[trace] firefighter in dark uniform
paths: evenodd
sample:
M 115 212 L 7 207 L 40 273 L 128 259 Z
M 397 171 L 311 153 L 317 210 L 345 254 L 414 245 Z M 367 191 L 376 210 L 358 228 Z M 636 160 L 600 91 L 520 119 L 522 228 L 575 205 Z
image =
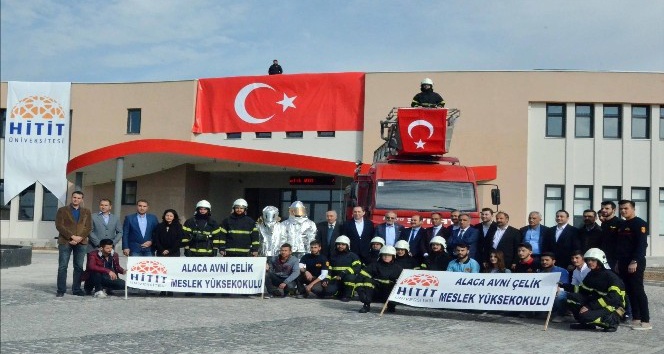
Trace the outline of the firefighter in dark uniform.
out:
M 380 259 L 364 268 L 356 279 L 356 289 L 360 300 L 364 306 L 358 311 L 361 313 L 366 313 L 370 311 L 370 303 L 373 301 L 386 301 L 390 294 L 403 269 L 402 267 L 395 263 L 396 249 L 391 246 L 383 246 L 380 251 Z M 389 302 L 387 308 L 388 312 L 395 312 L 395 302 Z
M 584 254 L 584 258 L 590 270 L 580 285 L 559 284 L 567 293 L 567 302 L 577 322 L 570 325 L 570 329 L 595 329 L 600 326 L 605 332 L 615 332 L 625 312 L 625 290 L 623 282 L 614 272 L 609 269 L 605 253 L 597 248 L 591 248 Z
M 411 103 L 411 107 L 439 108 L 444 107 L 445 103 L 441 95 L 433 91 L 433 82 L 430 78 L 425 78 L 421 83 L 421 92 L 415 95 Z
M 409 245 L 408 241 L 404 240 L 399 240 L 394 245 L 396 252 L 395 262 L 399 265 L 404 269 L 420 269 L 421 264 L 409 253 Z
M 186 257 L 212 257 L 216 256 L 220 242 L 219 236 L 221 230 L 217 222 L 211 218 L 211 204 L 206 200 L 202 200 L 197 203 L 194 217 L 186 220 L 182 228 L 184 233 L 182 240 Z
M 449 264 L 452 259 L 449 255 L 445 250 L 446 242 L 444 238 L 440 236 L 436 236 L 431 239 L 430 244 L 430 251 L 428 255 L 425 259 L 421 269 L 425 269 L 431 271 L 446 271 Z
M 335 295 L 339 291 L 341 291 L 341 301 L 346 302 L 350 301 L 355 286 L 354 282 L 357 275 L 361 270 L 361 262 L 358 255 L 350 251 L 350 240 L 347 236 L 343 235 L 335 239 L 336 249 L 336 253 L 331 256 L 329 270 L 327 278 L 322 281 L 323 292 L 323 296 Z
M 369 252 L 369 257 L 368 255 L 367 260 L 364 264 L 364 266 L 368 266 L 370 264 L 377 262 L 380 258 L 380 251 L 385 245 L 385 241 L 379 236 L 375 236 L 377 237 L 372 238 L 370 242 L 371 242 L 371 248 Z
M 236 199 L 233 204 L 233 211 L 230 216 L 222 221 L 221 230 L 221 235 L 220 252 L 223 256 L 232 257 L 240 257 L 257 256 L 260 243 L 258 229 L 254 220 L 245 214 L 248 207 L 246 200 L 242 199 Z

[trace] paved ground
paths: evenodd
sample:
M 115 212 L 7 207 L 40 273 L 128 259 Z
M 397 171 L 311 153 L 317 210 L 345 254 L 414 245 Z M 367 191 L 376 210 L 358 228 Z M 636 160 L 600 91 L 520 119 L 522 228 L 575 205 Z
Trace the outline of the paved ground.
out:
M 0 307 L 0 349 L 2 353 L 88 353 L 98 352 L 133 353 L 366 353 L 382 352 L 428 353 L 452 350 L 470 353 L 533 353 L 537 352 L 564 353 L 664 353 L 664 286 L 646 286 L 654 327 L 652 331 L 637 332 L 623 326 L 615 333 L 569 331 L 568 324 L 551 323 L 547 331 L 543 331 L 544 320 L 422 309 L 399 306 L 396 313 L 378 317 L 378 303 L 369 314 L 358 314 L 359 302 L 342 303 L 334 300 L 300 300 L 292 298 L 263 300 L 253 297 L 186 297 L 164 298 L 133 295 L 126 301 L 121 295 L 100 299 L 67 295 L 63 298 L 55 298 L 55 280 L 57 264 L 57 252 L 34 252 L 31 266 L 1 270 Z

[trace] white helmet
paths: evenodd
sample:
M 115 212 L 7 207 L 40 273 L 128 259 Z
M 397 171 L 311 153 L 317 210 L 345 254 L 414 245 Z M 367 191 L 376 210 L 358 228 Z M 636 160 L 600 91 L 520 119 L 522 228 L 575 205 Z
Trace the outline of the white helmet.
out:
M 340 236 L 336 238 L 335 243 L 340 243 L 348 245 L 349 248 L 350 246 L 350 240 L 347 236 L 343 235 Z
M 426 78 L 422 80 L 421 85 L 429 85 L 433 86 L 433 82 L 430 78 Z
M 206 208 L 211 211 L 211 204 L 206 200 L 200 200 L 196 205 L 196 209 L 201 208 Z
M 594 259 L 602 263 L 606 269 L 610 269 L 605 253 L 600 249 L 598 248 L 590 248 L 584 255 L 584 259 Z
M 440 236 L 434 236 L 429 243 L 432 244 L 439 244 L 446 248 L 446 242 L 444 238 Z
M 404 249 L 408 251 L 409 251 L 409 244 L 407 241 L 403 240 L 400 240 L 396 242 L 394 246 L 397 249 Z
M 389 255 L 396 256 L 396 250 L 394 247 L 390 246 L 383 246 L 380 250 L 379 254 L 381 255 L 385 254 Z
M 385 240 L 384 242 L 383 238 L 377 236 L 373 238 L 372 238 L 370 242 L 371 244 L 375 243 L 379 243 L 383 246 L 385 246 Z M 381 249 L 382 251 L 382 248 Z
M 307 216 L 307 213 L 305 205 L 300 201 L 295 201 L 290 205 L 289 209 L 289 213 L 290 215 L 298 217 Z
M 240 206 L 245 208 L 246 209 L 248 208 L 248 204 L 246 200 L 241 198 L 236 200 L 233 203 L 233 207 Z

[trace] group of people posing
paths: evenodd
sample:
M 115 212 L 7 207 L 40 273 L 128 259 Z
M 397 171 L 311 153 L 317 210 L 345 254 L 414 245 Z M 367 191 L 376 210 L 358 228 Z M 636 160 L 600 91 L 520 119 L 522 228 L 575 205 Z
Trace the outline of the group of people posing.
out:
M 136 256 L 179 257 L 182 248 L 186 257 L 237 257 L 266 256 L 268 261 L 265 287 L 267 296 L 336 297 L 348 302 L 356 295 L 363 304 L 360 312 L 369 312 L 371 302 L 386 301 L 402 269 L 423 269 L 435 271 L 476 272 L 560 272 L 560 289 L 554 303 L 554 320 L 561 318 L 570 310 L 577 321 L 571 328 L 615 330 L 622 319 L 631 314 L 633 329 L 650 329 L 648 305 L 643 285 L 647 228 L 646 222 L 635 216 L 633 201 L 619 202 L 622 219 L 615 216 L 616 205 L 612 202 L 603 203 L 600 213 L 601 227 L 597 222 L 597 213 L 591 209 L 584 212 L 584 227 L 578 228 L 568 224 L 569 214 L 563 209 L 556 213 L 556 226 L 549 228 L 541 224 L 541 213 L 530 212 L 527 226 L 517 229 L 509 225 L 509 214 L 485 208 L 481 211 L 481 222 L 471 227 L 471 215 L 457 211 L 451 213 L 452 225 L 444 226 L 441 213 L 431 213 L 431 228 L 424 228 L 422 215 L 408 215 L 409 228 L 399 225 L 396 212 L 386 212 L 383 223 L 376 225 L 366 219 L 364 209 L 359 206 L 353 208 L 352 219 L 339 223 L 335 210 L 327 211 L 325 221 L 316 223 L 309 219 L 304 204 L 298 201 L 291 204 L 288 219 L 279 221 L 279 209 L 271 205 L 264 208 L 257 222 L 246 214 L 248 206 L 244 198 L 233 202 L 232 212 L 219 223 L 212 218 L 212 207 L 205 199 L 197 203 L 194 216 L 182 223 L 174 209 L 165 210 L 160 223 L 156 216 L 148 213 L 148 201 L 138 200 L 136 213 L 126 216 L 122 224 L 110 211 L 111 200 L 101 199 L 99 212 L 93 215 L 81 205 L 83 193 L 74 191 L 70 204 L 57 210 L 56 224 L 59 234 L 58 297 L 63 296 L 66 289 L 66 273 L 70 255 L 74 253 L 74 276 L 72 294 L 82 296 L 90 293 L 103 298 L 109 290 L 124 288 L 124 282 L 116 275 L 126 273 L 120 266 L 113 247 L 121 241 L 124 255 Z M 83 259 L 87 253 L 88 268 L 83 272 Z M 386 310 L 395 312 L 395 304 L 389 303 Z M 81 280 L 86 280 L 85 291 L 81 290 Z

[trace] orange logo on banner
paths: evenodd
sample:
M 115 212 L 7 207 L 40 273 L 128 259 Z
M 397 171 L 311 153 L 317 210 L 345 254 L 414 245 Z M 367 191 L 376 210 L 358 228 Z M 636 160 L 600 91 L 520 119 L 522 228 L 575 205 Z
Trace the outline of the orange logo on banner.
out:
M 65 117 L 64 112 L 60 104 L 53 98 L 46 96 L 29 96 L 19 101 L 14 107 L 10 115 L 10 118 L 20 117 L 24 119 L 31 119 L 36 118 L 51 119 L 56 118 L 64 119 Z
M 421 286 L 425 287 L 434 286 L 438 286 L 439 282 L 438 278 L 432 275 L 428 274 L 415 274 L 403 280 L 399 283 L 412 286 Z
M 162 275 L 167 274 L 167 269 L 161 262 L 150 260 L 146 260 L 138 263 L 136 265 L 132 266 L 131 271 L 140 273 L 145 274 L 158 274 Z

